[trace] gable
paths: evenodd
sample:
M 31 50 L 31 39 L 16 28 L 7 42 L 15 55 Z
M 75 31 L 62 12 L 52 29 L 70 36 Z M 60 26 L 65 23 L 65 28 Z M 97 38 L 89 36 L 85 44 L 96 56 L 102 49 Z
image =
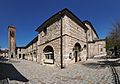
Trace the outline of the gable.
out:
M 97 37 L 99 40 L 99 37 L 96 31 L 90 21 L 85 20 L 84 22 L 83 20 L 83 23 L 89 25 L 87 26 L 89 30 L 90 29 L 93 30 L 94 33 Z
M 48 26 L 57 21 L 61 19 L 62 16 L 63 18 L 65 14 L 66 15 L 73 20 L 79 25 L 82 26 L 86 31 L 88 29 L 81 20 L 70 11 L 66 8 L 62 10 L 52 16 L 48 19 L 35 30 L 35 31 L 40 32 L 42 31 L 42 29 Z

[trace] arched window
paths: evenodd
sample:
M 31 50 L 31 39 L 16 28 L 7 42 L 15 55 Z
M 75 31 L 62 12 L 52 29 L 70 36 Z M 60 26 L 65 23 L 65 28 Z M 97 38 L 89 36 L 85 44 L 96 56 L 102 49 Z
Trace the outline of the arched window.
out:
M 46 46 L 43 51 L 45 56 L 45 62 L 50 63 L 54 63 L 54 52 L 52 47 L 50 46 Z

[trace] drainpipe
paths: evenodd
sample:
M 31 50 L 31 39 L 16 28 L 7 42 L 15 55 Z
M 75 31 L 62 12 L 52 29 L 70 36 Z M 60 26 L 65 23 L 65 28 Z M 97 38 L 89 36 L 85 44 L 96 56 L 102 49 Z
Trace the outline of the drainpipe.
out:
M 61 48 L 60 50 L 61 54 L 61 69 L 63 69 L 63 50 L 62 52 L 63 48 L 63 45 L 62 47 L 63 43 L 62 34 L 63 33 L 62 30 L 63 29 L 62 26 L 62 13 L 60 11 L 60 18 L 61 22 L 60 20 L 61 24 L 61 31 L 60 29 L 61 39 L 60 37 L 61 41 L 61 46 L 60 44 Z
M 86 60 L 87 60 L 89 55 L 88 46 L 88 38 L 87 31 L 89 30 L 84 31 L 86 32 L 86 37 L 87 49 L 87 56 Z
M 37 61 L 37 40 L 36 42 L 36 63 Z

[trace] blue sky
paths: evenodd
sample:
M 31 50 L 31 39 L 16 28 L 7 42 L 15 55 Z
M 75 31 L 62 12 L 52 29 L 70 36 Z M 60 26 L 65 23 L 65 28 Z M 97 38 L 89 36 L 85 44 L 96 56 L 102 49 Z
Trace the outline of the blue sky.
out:
M 17 35 L 16 40 L 17 46 L 24 46 L 32 40 L 37 34 L 35 31 L 38 27 L 39 26 L 52 15 L 61 10 L 65 8 L 67 8 L 72 11 L 75 15 L 79 17 L 82 21 L 87 20 L 91 21 L 100 38 L 105 38 L 112 26 L 112 24 L 116 22 L 116 21 L 120 21 L 120 0 L 0 0 L 0 46 L 3 48 L 7 48 L 8 46 L 8 36 L 7 32 L 8 26 L 12 24 L 12 25 L 16 26 L 16 33 Z

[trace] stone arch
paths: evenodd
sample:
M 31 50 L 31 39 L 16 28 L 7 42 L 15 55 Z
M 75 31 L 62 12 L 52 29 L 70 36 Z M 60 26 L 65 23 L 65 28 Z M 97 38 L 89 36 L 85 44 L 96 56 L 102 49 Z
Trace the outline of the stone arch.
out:
M 21 54 L 19 54 L 19 60 L 21 58 Z
M 76 43 L 75 44 L 73 48 L 73 54 L 75 58 L 75 62 L 79 61 L 77 60 L 81 61 L 80 54 L 81 50 L 81 46 L 78 42 Z
M 50 64 L 54 64 L 54 51 L 52 46 L 48 45 L 43 49 L 44 59 L 45 57 L 44 63 Z

